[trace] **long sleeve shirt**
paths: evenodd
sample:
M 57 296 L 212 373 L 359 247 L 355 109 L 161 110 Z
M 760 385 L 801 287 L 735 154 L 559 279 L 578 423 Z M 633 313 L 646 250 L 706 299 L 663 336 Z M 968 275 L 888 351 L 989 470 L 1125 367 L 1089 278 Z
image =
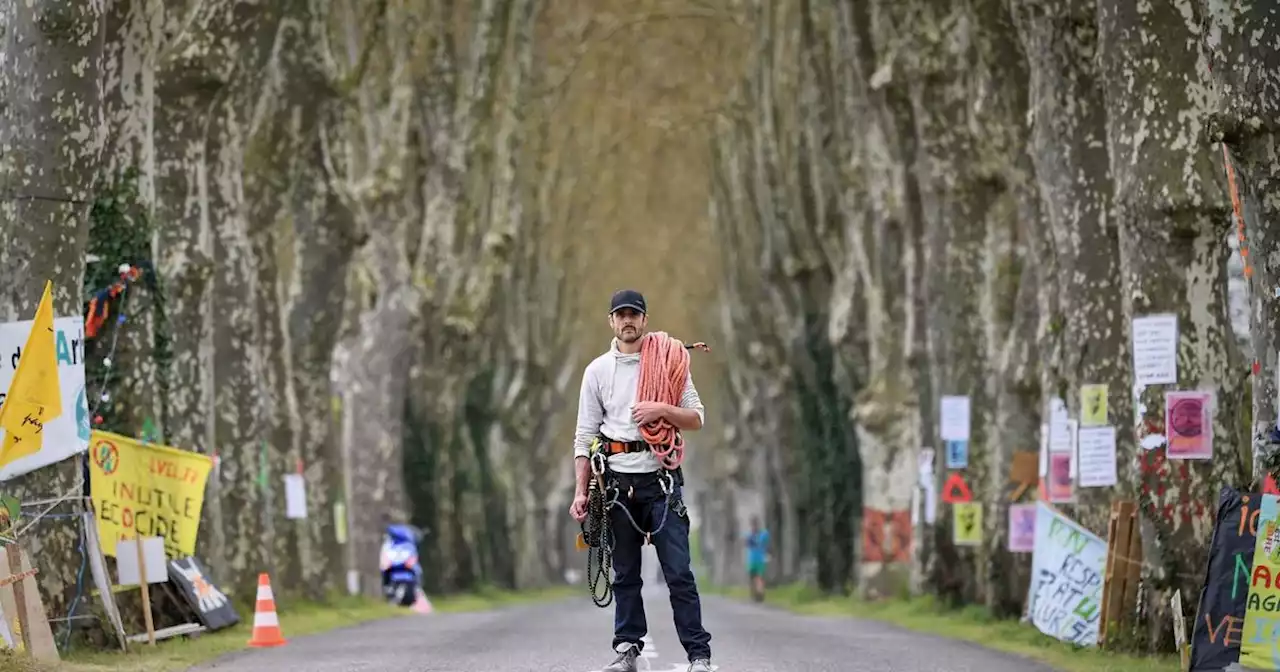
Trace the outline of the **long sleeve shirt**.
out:
M 616 337 L 611 344 L 610 350 L 593 360 L 585 369 L 581 386 L 574 445 L 575 457 L 588 455 L 591 442 L 599 434 L 615 441 L 626 442 L 642 440 L 639 428 L 631 415 L 636 398 L 640 365 L 640 355 L 620 353 Z M 622 473 L 646 473 L 662 470 L 661 462 L 649 451 L 634 453 L 622 453 L 609 456 L 609 465 L 612 470 Z M 705 410 L 689 372 L 679 406 L 696 410 L 701 421 L 705 423 Z

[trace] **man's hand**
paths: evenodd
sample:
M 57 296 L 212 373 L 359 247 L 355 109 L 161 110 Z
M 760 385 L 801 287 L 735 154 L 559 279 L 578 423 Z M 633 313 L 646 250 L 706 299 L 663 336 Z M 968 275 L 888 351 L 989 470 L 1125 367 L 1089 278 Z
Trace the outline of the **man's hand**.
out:
M 634 419 L 638 425 L 643 425 L 655 422 L 665 417 L 669 405 L 663 403 L 650 401 L 642 401 L 636 403 L 633 408 L 632 414 Z
M 585 519 L 587 514 L 588 498 L 585 493 L 576 493 L 570 508 L 570 514 L 578 523 L 582 523 Z

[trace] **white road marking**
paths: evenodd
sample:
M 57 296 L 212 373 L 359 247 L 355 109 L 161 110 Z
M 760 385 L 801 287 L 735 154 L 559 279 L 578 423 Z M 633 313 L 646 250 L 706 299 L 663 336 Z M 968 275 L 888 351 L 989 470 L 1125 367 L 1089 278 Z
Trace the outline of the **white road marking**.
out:
M 640 655 L 642 658 L 649 659 L 659 657 L 652 635 L 647 634 L 641 637 L 641 640 L 645 645 Z M 651 662 L 646 660 L 641 667 L 648 670 L 646 672 L 687 672 L 688 667 L 688 663 L 676 664 L 668 669 L 654 669 Z M 713 664 L 710 669 L 714 672 L 720 670 L 719 666 Z M 602 672 L 598 668 L 587 672 Z

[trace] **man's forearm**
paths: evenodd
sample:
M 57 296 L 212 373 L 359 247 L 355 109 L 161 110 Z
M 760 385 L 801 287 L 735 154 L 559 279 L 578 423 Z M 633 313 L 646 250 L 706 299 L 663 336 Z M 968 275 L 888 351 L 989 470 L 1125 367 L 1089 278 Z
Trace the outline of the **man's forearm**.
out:
M 700 429 L 702 425 L 701 419 L 696 409 L 686 408 L 672 405 L 668 405 L 664 414 L 666 419 L 673 425 L 682 430 L 687 430 L 691 431 Z
M 582 495 L 587 493 L 589 481 L 592 476 L 588 457 L 579 456 L 575 458 L 575 496 Z

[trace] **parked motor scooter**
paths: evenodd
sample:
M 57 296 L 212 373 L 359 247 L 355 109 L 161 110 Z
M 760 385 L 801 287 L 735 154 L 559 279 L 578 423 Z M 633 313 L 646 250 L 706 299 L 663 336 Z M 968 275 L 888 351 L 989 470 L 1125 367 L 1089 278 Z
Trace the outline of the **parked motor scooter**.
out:
M 384 597 L 390 602 L 407 607 L 414 604 L 422 580 L 422 570 L 419 560 L 418 542 L 423 534 L 414 526 L 401 524 L 388 524 L 386 528 L 380 554 L 380 565 Z

